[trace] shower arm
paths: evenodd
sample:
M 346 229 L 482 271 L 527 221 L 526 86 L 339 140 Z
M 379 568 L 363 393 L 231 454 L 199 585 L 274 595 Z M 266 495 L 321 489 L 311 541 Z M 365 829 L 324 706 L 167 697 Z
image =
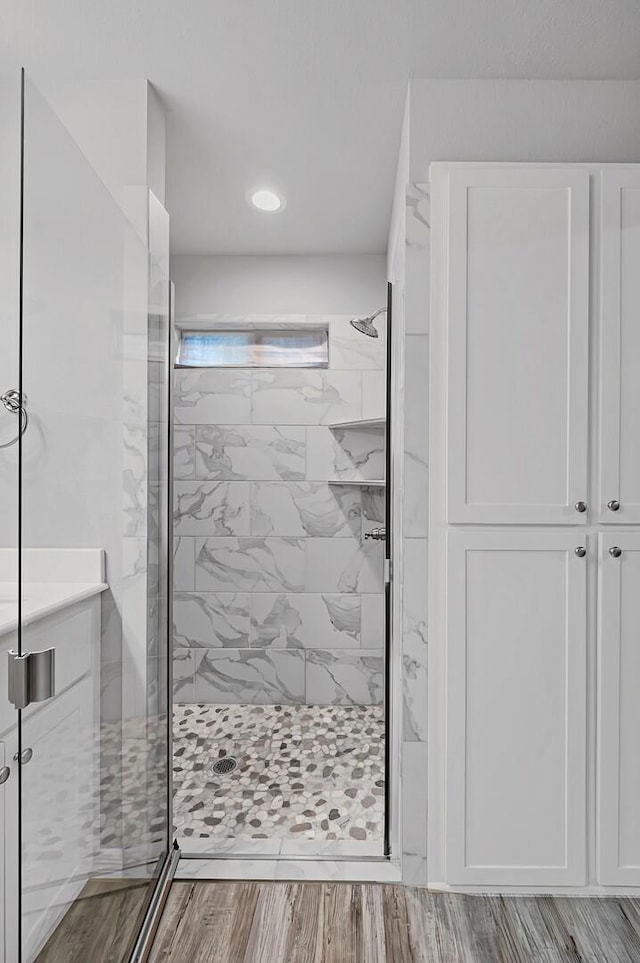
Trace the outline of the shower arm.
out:
M 371 315 L 369 316 L 369 320 L 373 321 L 374 320 L 380 315 L 386 312 L 387 308 L 386 307 L 382 307 L 376 311 Z
M 26 396 L 22 395 L 18 389 L 9 389 L 0 396 L 0 401 L 8 412 L 19 415 L 20 419 L 20 425 L 17 434 L 10 441 L 0 444 L 0 450 L 12 447 L 24 434 L 28 426 L 28 415 L 26 409 Z

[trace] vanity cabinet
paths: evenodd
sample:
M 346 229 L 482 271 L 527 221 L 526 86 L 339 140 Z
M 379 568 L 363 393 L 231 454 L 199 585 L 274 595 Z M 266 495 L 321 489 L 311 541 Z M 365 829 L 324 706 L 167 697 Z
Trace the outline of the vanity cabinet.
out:
M 6 834 L 8 826 L 6 819 L 6 781 L 0 785 L 0 865 L 6 868 L 7 862 Z M 0 933 L 6 934 L 6 893 L 7 883 L 11 884 L 11 880 L 6 880 L 6 872 L 0 872 Z M 7 750 L 4 742 L 0 740 L 0 770 L 7 766 Z M 0 960 L 4 962 L 5 942 L 3 939 L 0 943 Z
M 431 257 L 429 697 L 430 787 L 429 821 L 430 882 L 461 886 L 581 888 L 640 884 L 640 524 L 640 167 L 482 164 L 433 164 L 431 175 L 432 228 Z
M 18 959 L 16 920 L 19 912 L 17 865 L 21 857 L 22 945 L 24 959 L 33 959 L 90 876 L 99 850 L 99 695 L 97 686 L 100 643 L 100 598 L 98 594 L 38 620 L 23 629 L 24 646 L 35 651 L 52 644 L 56 649 L 56 696 L 42 703 L 34 703 L 22 713 L 22 801 L 19 805 L 17 788 L 18 762 L 17 713 L 8 702 L 0 715 L 0 764 L 9 766 L 12 774 L 0 788 L 0 847 L 7 876 L 0 883 L 0 919 L 5 915 L 4 941 L 0 941 L 0 961 Z M 0 683 L 6 688 L 7 652 L 16 645 L 15 632 L 0 637 Z M 17 843 L 18 818 L 22 823 L 22 850 L 19 858 Z

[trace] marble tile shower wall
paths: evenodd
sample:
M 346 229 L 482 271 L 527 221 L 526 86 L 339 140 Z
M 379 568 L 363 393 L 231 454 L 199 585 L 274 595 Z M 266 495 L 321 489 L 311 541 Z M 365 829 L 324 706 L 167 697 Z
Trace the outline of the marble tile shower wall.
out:
M 405 217 L 405 255 L 406 261 L 404 303 L 405 325 L 403 507 L 403 650 L 402 654 L 403 722 L 402 767 L 401 771 L 403 880 L 407 885 L 427 885 L 427 628 L 428 448 L 428 408 L 430 209 L 429 185 L 414 183 L 407 187 Z
M 384 523 L 384 489 L 376 486 L 351 487 L 328 483 L 384 478 L 384 432 L 380 428 L 330 429 L 330 423 L 385 416 L 385 339 L 370 340 L 349 326 L 347 317 L 322 318 L 251 318 L 246 321 L 328 322 L 330 334 L 330 367 L 326 369 L 179 369 L 175 371 L 174 512 L 174 698 L 176 702 L 294 704 L 377 704 L 382 702 L 384 612 L 382 543 L 363 539 L 365 531 Z

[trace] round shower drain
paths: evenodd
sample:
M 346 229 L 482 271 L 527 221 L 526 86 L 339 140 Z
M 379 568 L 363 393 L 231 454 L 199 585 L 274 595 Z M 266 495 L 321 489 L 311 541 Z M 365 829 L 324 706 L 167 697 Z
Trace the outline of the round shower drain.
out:
M 213 772 L 220 775 L 228 774 L 232 772 L 236 769 L 238 764 L 236 758 L 228 756 L 217 760 L 213 766 Z

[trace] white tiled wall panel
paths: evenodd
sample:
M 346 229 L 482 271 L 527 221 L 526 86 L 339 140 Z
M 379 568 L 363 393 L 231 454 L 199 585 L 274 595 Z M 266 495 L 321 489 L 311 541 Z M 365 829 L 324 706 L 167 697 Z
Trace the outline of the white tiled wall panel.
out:
M 384 318 L 377 322 L 380 338 L 370 339 L 353 329 L 345 316 L 328 319 L 330 330 L 329 369 L 184 369 L 176 370 L 174 469 L 174 630 L 176 699 L 210 702 L 375 703 L 382 700 L 384 630 L 383 545 L 363 538 L 363 534 L 384 523 L 384 488 L 331 485 L 327 482 L 383 479 L 385 460 L 384 428 L 330 428 L 331 423 L 385 415 L 386 347 Z

